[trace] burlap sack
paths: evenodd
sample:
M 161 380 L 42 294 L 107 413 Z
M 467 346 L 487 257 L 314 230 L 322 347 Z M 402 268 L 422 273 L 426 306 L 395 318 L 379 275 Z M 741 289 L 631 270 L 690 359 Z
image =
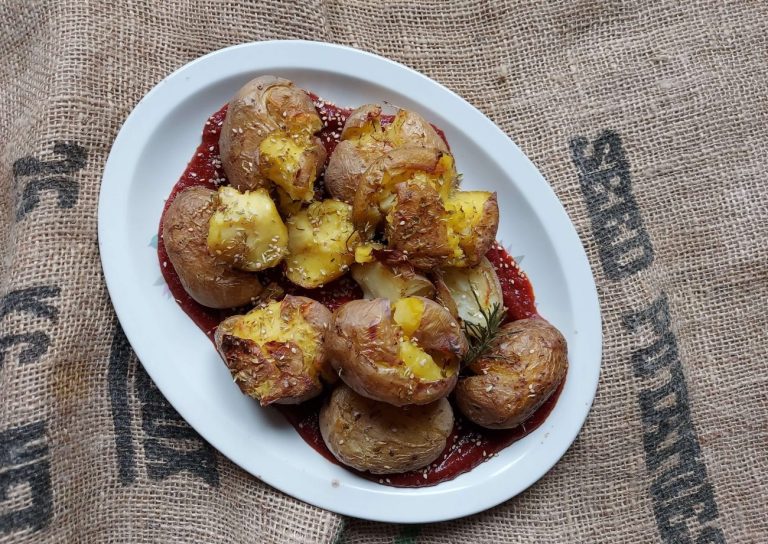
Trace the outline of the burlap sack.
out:
M 768 286 L 768 191 L 763 186 L 767 163 L 768 8 L 765 2 L 500 2 L 382 2 L 370 0 L 283 2 L 11 2 L 0 2 L 0 172 L 2 212 L 0 282 L 0 542 L 326 542 L 330 543 L 545 542 L 629 542 L 702 543 L 768 541 L 768 436 L 765 365 Z M 542 170 L 569 212 L 589 253 L 602 301 L 605 338 L 603 372 L 598 396 L 586 426 L 563 460 L 531 490 L 481 515 L 436 525 L 394 526 L 344 519 L 281 494 L 240 470 L 202 441 L 170 408 L 139 366 L 117 324 L 102 279 L 96 236 L 96 207 L 102 168 L 118 128 L 139 99 L 168 73 L 202 54 L 236 43 L 274 38 L 300 38 L 340 42 L 376 52 L 416 68 L 458 92 L 496 121 Z

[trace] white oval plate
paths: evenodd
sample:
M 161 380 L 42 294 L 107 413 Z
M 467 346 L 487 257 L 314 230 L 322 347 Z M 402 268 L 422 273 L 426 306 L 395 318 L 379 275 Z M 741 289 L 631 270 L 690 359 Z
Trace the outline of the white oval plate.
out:
M 189 63 L 163 80 L 138 103 L 118 134 L 105 167 L 99 200 L 98 225 L 100 253 L 108 289 L 126 336 L 152 379 L 177 411 L 213 446 L 254 476 L 296 498 L 344 515 L 385 522 L 432 522 L 465 516 L 491 507 L 513 497 L 538 480 L 560 459 L 577 435 L 587 415 L 596 392 L 601 358 L 601 322 L 596 290 L 590 267 L 576 232 L 559 201 L 540 173 L 509 138 L 480 112 L 451 91 L 411 69 L 381 57 L 342 46 L 304 41 L 274 41 L 239 45 L 212 53 Z M 562 395 L 547 420 L 534 432 L 464 475 L 432 487 L 405 489 L 383 486 L 356 476 L 318 455 L 274 410 L 262 409 L 238 390 L 210 341 L 183 312 L 167 291 L 151 241 L 156 234 L 164 202 L 199 143 L 205 119 L 227 102 L 244 83 L 261 73 L 282 76 L 328 100 L 344 106 L 386 102 L 417 111 L 444 130 L 464 178 L 463 187 L 497 191 L 501 213 L 499 238 L 514 256 L 524 256 L 522 266 L 534 284 L 539 312 L 561 330 L 568 340 L 570 367 Z

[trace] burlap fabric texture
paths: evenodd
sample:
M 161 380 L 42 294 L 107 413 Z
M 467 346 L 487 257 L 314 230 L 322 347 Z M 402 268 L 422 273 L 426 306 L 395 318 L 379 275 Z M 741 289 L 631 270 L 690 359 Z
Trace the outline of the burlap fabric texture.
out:
M 768 3 L 750 1 L 580 2 L 382 2 L 370 0 L 279 2 L 80 2 L 1 2 L 0 7 L 0 170 L 2 212 L 0 286 L 0 542 L 317 542 L 338 543 L 658 542 L 671 543 L 768 542 L 768 380 L 765 369 L 768 281 L 767 163 Z M 204 53 L 242 42 L 280 38 L 300 38 L 344 43 L 387 56 L 422 71 L 467 98 L 506 131 L 541 169 L 568 210 L 588 251 L 600 292 L 605 332 L 603 375 L 594 408 L 580 436 L 562 461 L 529 491 L 485 513 L 448 523 L 399 527 L 346 519 L 287 497 L 240 470 L 202 441 L 166 403 L 137 362 L 118 327 L 101 275 L 96 235 L 97 198 L 103 165 L 119 126 L 141 97 L 168 73 Z

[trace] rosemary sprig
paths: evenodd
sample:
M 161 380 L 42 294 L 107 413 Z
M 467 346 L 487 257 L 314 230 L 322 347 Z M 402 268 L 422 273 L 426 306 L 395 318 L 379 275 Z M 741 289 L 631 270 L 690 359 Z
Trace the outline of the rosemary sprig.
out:
M 483 319 L 484 323 L 480 324 L 474 323 L 467 321 L 463 322 L 463 330 L 469 342 L 469 349 L 462 362 L 464 364 L 468 364 L 480 356 L 488 350 L 492 341 L 497 335 L 506 316 L 505 308 L 499 304 L 495 304 L 487 309 L 483 307 L 473 287 L 471 290 Z

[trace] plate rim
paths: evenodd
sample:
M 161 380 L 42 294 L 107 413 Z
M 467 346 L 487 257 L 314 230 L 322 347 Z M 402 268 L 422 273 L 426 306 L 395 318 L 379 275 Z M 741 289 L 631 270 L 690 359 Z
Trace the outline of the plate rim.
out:
M 595 281 L 587 255 L 573 223 L 548 182 L 518 146 L 496 125 L 474 106 L 446 87 L 409 67 L 378 55 L 343 45 L 303 40 L 270 40 L 239 44 L 214 51 L 188 62 L 167 76 L 142 97 L 125 120 L 114 141 L 104 168 L 99 194 L 98 217 L 98 243 L 105 282 L 119 322 L 137 357 L 164 396 L 174 408 L 201 436 L 221 453 L 247 472 L 284 493 L 304 502 L 344 515 L 376 521 L 400 523 L 421 523 L 442 521 L 467 516 L 493 507 L 519 494 L 539 480 L 559 461 L 575 440 L 587 419 L 596 395 L 602 363 L 602 321 Z M 144 110 L 167 88 L 197 66 L 242 50 L 275 48 L 294 54 L 302 50 L 332 52 L 355 56 L 366 62 L 386 66 L 436 89 L 458 103 L 491 133 L 504 139 L 503 143 L 536 181 L 533 190 L 537 197 L 552 201 L 557 217 L 542 221 L 545 229 L 552 229 L 556 222 L 570 240 L 562 243 L 572 250 L 584 289 L 579 296 L 586 303 L 585 316 L 578 327 L 596 341 L 592 373 L 586 377 L 591 387 L 586 391 L 588 400 L 577 416 L 578 421 L 563 440 L 566 444 L 536 470 L 534 475 L 526 474 L 513 488 L 500 492 L 489 492 L 476 502 L 464 501 L 452 510 L 433 511 L 423 514 L 413 507 L 413 496 L 416 501 L 434 496 L 441 485 L 419 489 L 423 493 L 412 493 L 384 485 L 399 504 L 396 510 L 376 513 L 345 504 L 315 496 L 309 497 L 293 489 L 285 489 L 285 482 L 271 474 L 254 472 L 227 452 L 228 448 L 201 423 L 199 418 L 189 412 L 178 391 L 168 387 L 155 366 L 144 362 L 148 352 L 137 338 L 138 332 L 129 314 L 133 306 L 124 298 L 116 277 L 114 254 L 114 243 L 117 236 L 112 215 L 121 203 L 115 201 L 115 184 L 119 178 L 121 146 L 126 145 Z M 307 60 L 305 68 L 318 71 L 318 67 Z M 248 66 L 249 71 L 264 70 L 254 66 Z M 463 492 L 470 485 L 450 493 Z

